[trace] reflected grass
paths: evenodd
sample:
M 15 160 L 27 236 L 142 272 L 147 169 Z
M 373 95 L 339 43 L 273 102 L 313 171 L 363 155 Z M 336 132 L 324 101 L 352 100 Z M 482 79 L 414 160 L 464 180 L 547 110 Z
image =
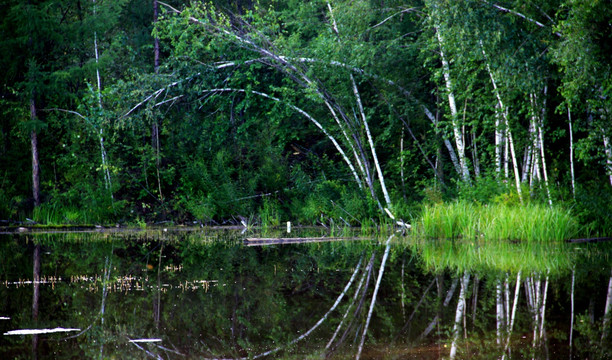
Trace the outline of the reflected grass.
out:
M 575 265 L 575 252 L 571 251 L 568 244 L 557 242 L 513 242 L 504 240 L 490 241 L 480 239 L 471 241 L 459 240 L 443 240 L 417 239 L 410 242 L 410 246 L 422 256 L 421 260 L 428 271 L 437 272 L 449 269 L 458 273 L 469 272 L 507 272 L 515 274 L 519 271 L 526 273 L 540 273 L 561 274 L 569 271 Z

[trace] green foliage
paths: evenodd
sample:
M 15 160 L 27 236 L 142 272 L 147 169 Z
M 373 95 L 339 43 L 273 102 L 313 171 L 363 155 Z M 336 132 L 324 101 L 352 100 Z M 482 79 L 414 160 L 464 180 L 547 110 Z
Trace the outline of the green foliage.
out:
M 612 189 L 607 184 L 593 183 L 582 185 L 578 185 L 576 189 L 576 199 L 571 203 L 573 207 L 573 213 L 575 213 L 579 222 L 583 225 L 583 231 L 586 236 L 609 236 L 612 232 Z

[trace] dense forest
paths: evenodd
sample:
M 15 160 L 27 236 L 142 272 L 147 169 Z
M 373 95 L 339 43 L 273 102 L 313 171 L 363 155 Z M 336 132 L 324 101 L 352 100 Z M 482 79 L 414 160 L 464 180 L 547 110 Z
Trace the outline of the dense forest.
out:
M 438 0 L 411 1 L 233 0 L 220 1 L 94 0 L 6 0 L 1 3 L 0 46 L 0 219 L 12 222 L 67 223 L 163 222 L 219 224 L 244 221 L 275 225 L 288 220 L 304 224 L 339 222 L 354 225 L 378 223 L 390 213 L 408 220 L 421 204 L 459 199 L 484 203 L 518 204 L 536 202 L 567 207 L 590 233 L 609 233 L 612 228 L 612 57 L 612 7 L 607 1 L 565 0 L 534 1 Z

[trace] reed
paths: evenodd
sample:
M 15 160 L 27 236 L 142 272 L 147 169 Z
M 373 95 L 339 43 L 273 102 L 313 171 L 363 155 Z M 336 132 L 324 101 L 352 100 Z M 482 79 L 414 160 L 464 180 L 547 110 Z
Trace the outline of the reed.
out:
M 569 211 L 559 207 L 553 207 L 537 204 L 516 205 L 500 204 L 484 204 L 462 201 L 456 201 L 451 203 L 430 205 L 425 206 L 420 217 L 416 220 L 415 233 L 419 236 L 427 238 L 446 239 L 473 239 L 527 241 L 560 241 L 568 239 L 577 234 L 578 224 Z

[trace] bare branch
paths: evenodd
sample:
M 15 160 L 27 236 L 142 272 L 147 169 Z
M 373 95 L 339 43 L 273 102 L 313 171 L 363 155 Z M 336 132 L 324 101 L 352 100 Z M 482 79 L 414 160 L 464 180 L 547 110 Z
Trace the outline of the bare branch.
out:
M 496 4 L 488 3 L 487 1 L 483 0 L 483 2 L 487 3 L 497 9 L 501 11 L 509 13 L 517 16 L 522 18 L 527 21 L 533 23 L 542 28 L 544 28 L 549 27 L 544 24 L 538 21 L 528 17 L 523 14 L 513 10 L 505 8 L 501 6 Z M 558 32 L 554 32 L 553 34 L 559 37 L 562 37 L 562 34 Z
M 396 13 L 391 15 L 383 20 L 377 24 L 371 27 L 370 30 L 375 28 L 383 24 L 392 18 L 403 13 L 416 11 L 418 9 L 415 7 L 411 8 L 404 9 Z

